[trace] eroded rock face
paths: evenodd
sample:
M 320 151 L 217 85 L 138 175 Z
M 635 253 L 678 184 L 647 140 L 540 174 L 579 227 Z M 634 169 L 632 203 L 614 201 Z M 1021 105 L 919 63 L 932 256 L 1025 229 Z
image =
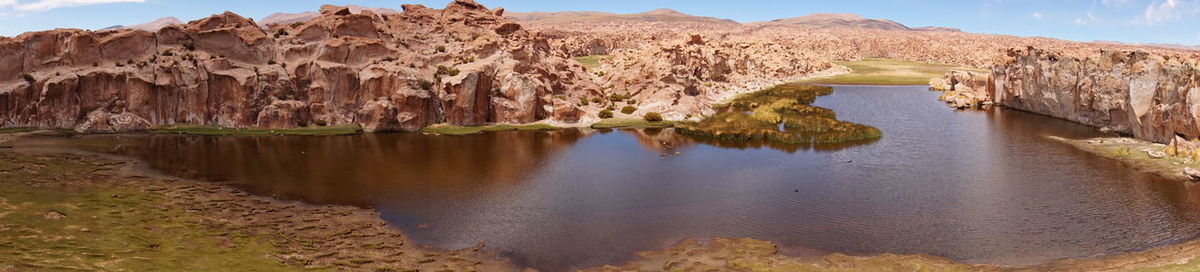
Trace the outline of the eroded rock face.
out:
M 14 38 L 0 38 L 0 127 L 67 128 L 91 132 L 114 132 L 140 130 L 162 125 L 187 124 L 242 128 L 289 128 L 307 125 L 360 125 L 369 131 L 412 131 L 440 121 L 460 125 L 534 122 L 544 120 L 569 123 L 579 121 L 579 110 L 574 103 L 566 103 L 564 93 L 574 89 L 596 89 L 590 80 L 581 80 L 582 68 L 553 53 L 544 38 L 501 17 L 496 12 L 470 0 L 456 0 L 442 10 L 407 5 L 402 13 L 351 12 L 345 7 L 325 6 L 318 17 L 292 25 L 274 25 L 267 30 L 250 20 L 229 12 L 181 25 L 169 25 L 154 32 L 126 29 L 107 31 L 57 30 L 27 33 Z
M 1085 53 L 1031 48 L 1007 51 L 1008 60 L 995 66 L 990 74 L 959 72 L 953 72 L 940 79 L 931 79 L 931 89 L 947 91 L 942 99 L 959 106 L 959 99 L 970 98 L 976 101 L 991 101 L 1003 106 L 1060 118 L 1165 144 L 1180 136 L 1190 139 L 1200 138 L 1200 69 L 1195 55 L 1166 52 L 1148 53 L 1144 51 L 1102 51 Z
M 1062 118 L 1166 144 L 1178 134 L 1191 139 L 1200 137 L 1200 90 L 1197 86 L 1200 80 L 1200 71 L 1194 58 L 1165 54 L 1153 54 L 1137 51 L 1105 51 L 1085 56 L 1065 55 L 1061 53 L 1030 48 L 1010 51 L 1011 61 L 994 67 L 995 85 L 995 101 L 1006 106 Z

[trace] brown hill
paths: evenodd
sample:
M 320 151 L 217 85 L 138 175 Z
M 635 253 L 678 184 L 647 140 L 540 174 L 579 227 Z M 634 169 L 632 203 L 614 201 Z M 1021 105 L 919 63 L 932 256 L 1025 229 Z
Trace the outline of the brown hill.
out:
M 696 16 L 683 13 L 669 9 L 659 9 L 645 12 L 632 14 L 617 14 L 605 12 L 584 11 L 576 12 L 509 12 L 505 16 L 511 19 L 522 22 L 554 24 L 557 23 L 574 23 L 583 22 L 587 23 L 606 22 L 687 22 L 728 25 L 740 25 L 736 21 L 711 17 Z
M 810 26 L 820 28 L 835 28 L 840 27 L 861 28 L 883 30 L 912 30 L 912 28 L 891 20 L 875 19 L 866 19 L 854 14 L 819 13 L 806 16 L 772 20 L 773 21 L 751 23 L 751 25 L 797 25 Z

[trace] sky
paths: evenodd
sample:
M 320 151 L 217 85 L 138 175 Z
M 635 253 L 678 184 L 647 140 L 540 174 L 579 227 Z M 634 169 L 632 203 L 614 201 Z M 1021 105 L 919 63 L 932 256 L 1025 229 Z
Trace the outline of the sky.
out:
M 1115 41 L 1131 43 L 1165 43 L 1189 45 L 1200 45 L 1200 0 L 872 0 L 749 0 L 729 1 L 705 0 L 476 0 L 490 8 L 503 7 L 509 11 L 604 11 L 618 13 L 635 13 L 661 8 L 668 8 L 695 15 L 732 19 L 741 22 L 751 22 L 801 16 L 814 13 L 856 13 L 866 18 L 889 19 L 911 26 L 938 26 L 958 28 L 968 32 L 1048 37 L 1079 41 Z M 397 8 L 405 2 L 441 8 L 450 0 L 123 0 L 0 0 L 0 36 L 14 36 L 23 32 L 59 28 L 97 29 L 115 25 L 132 25 L 170 16 L 186 21 L 198 19 L 228 10 L 252 18 L 261 18 L 276 12 L 297 12 L 317 10 L 321 4 L 355 5 Z

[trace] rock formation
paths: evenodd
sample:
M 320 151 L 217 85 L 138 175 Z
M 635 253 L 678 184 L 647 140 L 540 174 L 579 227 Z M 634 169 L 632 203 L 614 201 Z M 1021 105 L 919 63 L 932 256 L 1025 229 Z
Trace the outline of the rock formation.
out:
M 948 98 L 954 105 L 966 96 L 975 101 L 992 101 L 1002 106 L 1060 118 L 1165 144 L 1180 136 L 1190 139 L 1200 138 L 1200 69 L 1197 62 L 1200 58 L 1200 53 L 1193 51 L 1161 51 L 1152 53 L 1145 51 L 1101 50 L 1090 53 L 1030 48 L 1007 50 L 1007 60 L 995 66 L 989 74 L 953 72 L 944 78 L 931 80 L 931 89 L 950 90 L 943 98 Z
M 360 124 L 368 131 L 412 131 L 437 122 L 474 126 L 489 123 L 526 123 L 549 119 L 560 122 L 576 122 L 580 118 L 574 103 L 565 103 L 567 90 L 594 89 L 579 64 L 553 54 L 548 41 L 470 0 L 457 0 L 440 10 L 405 4 L 403 14 L 379 14 L 368 11 L 353 14 L 347 7 L 323 6 L 320 16 L 296 25 L 276 26 L 265 30 L 253 21 L 229 12 L 181 25 L 169 25 L 156 32 L 126 29 L 96 32 L 68 29 L 26 33 L 14 38 L 0 38 L 0 127 L 72 128 L 84 132 L 108 132 L 140 130 L 163 125 L 186 124 L 241 128 L 287 128 L 308 125 Z

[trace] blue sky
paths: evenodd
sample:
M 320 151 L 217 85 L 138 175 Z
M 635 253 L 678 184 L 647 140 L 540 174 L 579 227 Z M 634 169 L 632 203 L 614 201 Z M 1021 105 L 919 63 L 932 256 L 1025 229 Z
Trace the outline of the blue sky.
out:
M 1200 0 L 875 0 L 847 1 L 812 0 L 742 0 L 738 1 L 694 0 L 607 0 L 603 1 L 549 0 L 478 0 L 489 7 L 503 7 L 511 11 L 568 11 L 589 10 L 630 13 L 660 8 L 669 8 L 690 14 L 732 19 L 743 22 L 761 21 L 823 12 L 856 13 L 868 18 L 890 19 L 912 26 L 943 26 L 959 28 L 969 32 L 1051 37 L 1079 41 L 1105 40 L 1138 43 L 1167 43 L 1200 45 Z M 315 10 L 323 3 L 399 8 L 401 3 L 416 3 L 439 8 L 445 6 L 447 0 L 139 0 L 0 0 L 0 35 L 11 36 L 27 31 L 51 29 L 60 27 L 94 29 L 115 25 L 132 25 L 172 15 L 186 21 L 229 10 L 253 18 L 261 18 L 275 12 L 295 12 Z

